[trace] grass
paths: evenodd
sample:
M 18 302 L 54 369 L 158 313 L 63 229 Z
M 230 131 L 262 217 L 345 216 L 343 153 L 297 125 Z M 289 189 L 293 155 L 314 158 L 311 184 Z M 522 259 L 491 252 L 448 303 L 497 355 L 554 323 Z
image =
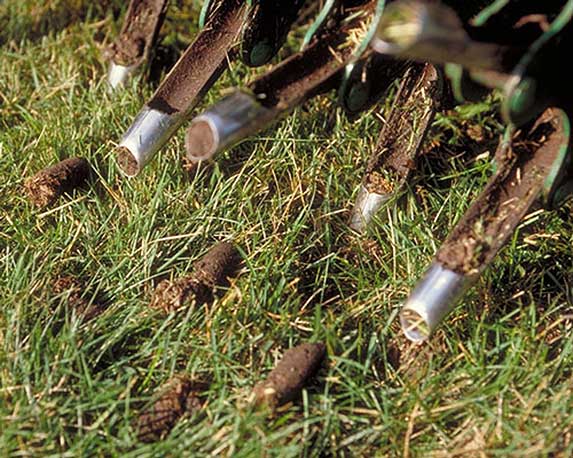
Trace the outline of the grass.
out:
M 118 95 L 107 95 L 101 53 L 119 28 L 120 0 L 86 10 L 87 2 L 52 1 L 45 15 L 25 16 L 41 2 L 6 0 L 0 7 L 0 212 L 0 454 L 4 456 L 407 456 L 569 456 L 573 453 L 572 338 L 573 222 L 568 208 L 532 216 L 429 343 L 418 347 L 405 342 L 395 320 L 400 305 L 442 241 L 490 176 L 490 157 L 463 154 L 464 126 L 468 123 L 499 132 L 490 104 L 470 105 L 436 119 L 433 152 L 425 156 L 404 197 L 387 209 L 366 237 L 356 237 L 346 226 L 347 213 L 381 124 L 373 111 L 352 124 L 333 105 L 333 97 L 316 99 L 273 128 L 220 156 L 213 172 L 190 181 L 181 166 L 182 131 L 138 179 L 126 180 L 117 171 L 111 150 L 156 83 L 139 79 Z M 160 278 L 181 276 L 218 240 L 234 240 L 246 259 L 242 273 L 215 303 L 164 317 L 148 308 L 151 293 Z M 244 404 L 251 388 L 269 371 L 284 350 L 303 341 L 326 341 L 330 362 L 299 402 L 270 419 Z M 181 421 L 163 441 L 152 445 L 138 443 L 132 424 L 142 405 L 162 383 L 178 372 L 210 382 L 203 413 Z M 72 155 L 87 156 L 99 176 L 88 188 L 63 198 L 49 211 L 34 210 L 21 191 L 24 179 L 44 167 Z M 54 280 L 70 273 L 86 281 L 85 299 L 106 296 L 107 310 L 94 321 L 84 322 L 51 287 Z M 188 10 L 178 5 L 170 14 L 168 45 L 181 48 L 191 37 Z M 203 106 L 216 101 L 224 88 L 240 84 L 253 72 L 236 64 L 208 95 Z

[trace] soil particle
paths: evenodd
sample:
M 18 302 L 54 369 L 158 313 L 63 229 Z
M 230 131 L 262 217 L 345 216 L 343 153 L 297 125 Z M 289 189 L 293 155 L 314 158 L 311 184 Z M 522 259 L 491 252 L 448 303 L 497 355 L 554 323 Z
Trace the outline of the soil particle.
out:
M 325 345 L 321 343 L 310 344 L 309 342 L 287 350 L 283 357 L 269 375 L 266 380 L 256 385 L 253 391 L 254 402 L 259 405 L 266 405 L 273 409 L 295 399 L 299 394 L 309 379 L 314 376 L 320 367 L 325 357 L 326 353 Z
M 546 177 L 559 152 L 564 139 L 561 117 L 556 110 L 550 109 L 541 115 L 536 121 L 514 135 L 510 145 L 502 142 L 496 153 L 497 171 L 488 183 L 486 187 L 451 233 L 436 255 L 436 259 L 447 268 L 463 275 L 474 275 L 480 273 L 492 260 L 514 231 L 526 213 L 541 204 L 541 194 Z
M 76 278 L 72 276 L 62 276 L 55 280 L 52 285 L 52 294 L 59 295 L 67 294 L 69 308 L 75 310 L 78 315 L 82 317 L 87 321 L 92 320 L 103 312 L 104 308 L 103 304 L 97 303 L 90 303 L 81 295 L 85 290 L 85 286 Z
M 227 278 L 236 274 L 240 265 L 240 256 L 234 244 L 224 242 L 216 245 L 202 258 L 195 263 L 193 271 L 190 275 L 173 281 L 167 280 L 160 282 L 156 288 L 151 301 L 151 307 L 163 309 L 167 313 L 178 310 L 193 300 L 199 304 L 207 303 L 213 301 L 213 292 L 216 287 L 225 286 L 227 282 Z
M 160 389 L 155 401 L 139 416 L 136 426 L 138 438 L 143 442 L 153 442 L 158 441 L 165 437 L 175 425 L 180 418 L 185 415 L 191 415 L 201 410 L 203 403 L 199 394 L 207 388 L 206 384 L 192 381 L 187 376 L 177 376 L 170 380 Z
M 149 53 L 165 16 L 167 8 L 167 0 L 131 0 L 128 10 L 125 17 L 121 33 L 117 39 L 111 46 L 109 52 L 113 61 L 117 64 L 128 66 L 138 65 Z
M 51 205 L 63 194 L 71 191 L 87 182 L 90 174 L 91 168 L 87 160 L 79 157 L 72 157 L 42 170 L 32 177 L 26 180 L 24 186 L 29 198 L 34 205 L 41 208 Z

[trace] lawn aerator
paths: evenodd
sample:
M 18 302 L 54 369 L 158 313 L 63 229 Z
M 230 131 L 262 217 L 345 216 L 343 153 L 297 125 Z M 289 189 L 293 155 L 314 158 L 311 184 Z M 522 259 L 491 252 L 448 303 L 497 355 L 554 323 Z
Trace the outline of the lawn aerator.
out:
M 508 126 L 495 155 L 496 170 L 483 191 L 455 227 L 436 254 L 433 262 L 404 305 L 400 316 L 402 327 L 408 338 L 415 341 L 425 340 L 445 316 L 475 282 L 516 230 L 527 213 L 540 208 L 552 209 L 560 205 L 570 196 L 573 189 L 571 161 L 570 117 L 573 112 L 570 89 L 560 61 L 572 44 L 573 26 L 573 2 L 522 2 L 496 1 L 483 10 L 477 1 L 474 6 L 404 0 L 388 5 L 372 44 L 373 48 L 381 53 L 444 64 L 456 95 L 472 99 L 484 94 L 488 88 L 500 88 L 503 92 L 502 115 Z

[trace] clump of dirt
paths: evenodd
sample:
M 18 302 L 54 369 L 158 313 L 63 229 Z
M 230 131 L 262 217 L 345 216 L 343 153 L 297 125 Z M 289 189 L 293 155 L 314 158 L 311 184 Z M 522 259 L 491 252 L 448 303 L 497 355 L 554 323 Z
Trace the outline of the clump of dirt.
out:
M 67 293 L 68 295 L 68 304 L 69 308 L 75 310 L 77 314 L 87 321 L 94 319 L 104 311 L 104 304 L 98 301 L 90 304 L 82 295 L 82 292 L 85 291 L 85 287 L 80 280 L 72 276 L 67 275 L 57 278 L 52 285 L 52 292 L 56 295 Z
M 89 162 L 86 159 L 78 157 L 72 157 L 42 170 L 32 177 L 26 180 L 24 186 L 29 198 L 34 205 L 41 208 L 51 205 L 63 194 L 69 192 L 78 187 L 86 183 L 90 175 L 91 169 Z
M 299 394 L 309 379 L 314 376 L 320 367 L 325 357 L 326 353 L 325 345 L 321 343 L 306 343 L 295 347 L 286 351 L 283 357 L 269 375 L 266 380 L 256 385 L 253 391 L 253 396 L 254 402 L 258 405 L 265 405 L 273 409 L 295 399 Z
M 131 0 L 120 35 L 117 39 L 111 46 L 109 52 L 113 61 L 118 64 L 126 66 L 138 65 L 149 54 L 165 16 L 167 8 L 167 0 Z
M 136 427 L 138 439 L 144 442 L 155 442 L 160 440 L 166 436 L 176 424 L 179 419 L 185 415 L 191 415 L 201 410 L 203 406 L 203 402 L 200 393 L 207 389 L 207 384 L 191 380 L 185 376 L 177 376 L 170 380 L 159 390 L 159 394 L 154 402 L 146 409 L 141 414 L 137 420 Z
M 216 287 L 226 286 L 228 282 L 227 278 L 236 275 L 240 265 L 240 256 L 235 246 L 230 243 L 224 242 L 216 245 L 202 258 L 195 263 L 193 271 L 191 275 L 172 281 L 167 279 L 159 283 L 155 290 L 150 307 L 162 309 L 167 313 L 178 310 L 193 300 L 199 304 L 207 303 L 213 301 L 213 292 Z

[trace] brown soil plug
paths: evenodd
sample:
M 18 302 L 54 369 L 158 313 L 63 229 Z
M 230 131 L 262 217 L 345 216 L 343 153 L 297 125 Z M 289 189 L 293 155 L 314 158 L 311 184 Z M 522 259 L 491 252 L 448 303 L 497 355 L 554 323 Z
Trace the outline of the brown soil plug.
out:
M 144 442 L 154 442 L 160 440 L 165 437 L 183 415 L 190 415 L 200 410 L 203 404 L 198 394 L 200 391 L 204 391 L 207 387 L 205 384 L 191 381 L 188 377 L 182 376 L 177 376 L 167 382 L 159 391 L 159 396 L 151 406 L 147 409 L 138 417 L 136 426 L 138 438 Z
M 227 277 L 235 275 L 240 263 L 240 256 L 235 246 L 227 241 L 216 245 L 202 258 L 195 263 L 193 271 L 191 275 L 173 281 L 167 280 L 160 282 L 156 288 L 151 301 L 151 307 L 163 309 L 167 312 L 176 311 L 192 300 L 200 304 L 213 301 L 213 290 L 218 286 L 224 286 L 228 284 Z
M 69 192 L 85 183 L 89 177 L 91 169 L 90 165 L 86 159 L 78 157 L 72 157 L 42 170 L 32 177 L 26 180 L 24 187 L 30 199 L 34 205 L 41 208 L 52 204 L 64 193 Z
M 269 375 L 266 380 L 258 384 L 253 390 L 254 402 L 259 405 L 267 405 L 273 409 L 294 399 L 299 395 L 302 389 L 308 380 L 315 375 L 321 365 L 326 353 L 325 345 L 321 343 L 306 343 L 295 347 L 286 351 L 283 357 Z
M 104 308 L 102 304 L 96 303 L 90 304 L 86 299 L 82 297 L 82 292 L 85 288 L 78 279 L 72 276 L 63 276 L 58 278 L 52 283 L 52 292 L 57 295 L 61 294 L 68 293 L 68 304 L 69 308 L 74 309 L 78 315 L 82 317 L 86 320 L 90 320 L 101 314 Z

